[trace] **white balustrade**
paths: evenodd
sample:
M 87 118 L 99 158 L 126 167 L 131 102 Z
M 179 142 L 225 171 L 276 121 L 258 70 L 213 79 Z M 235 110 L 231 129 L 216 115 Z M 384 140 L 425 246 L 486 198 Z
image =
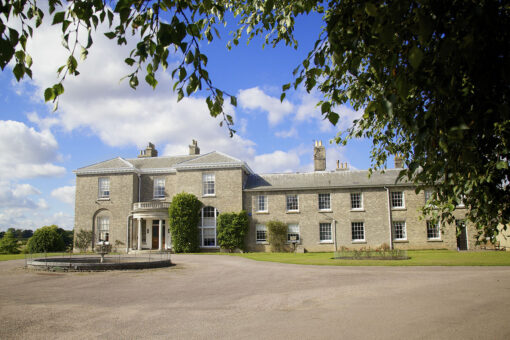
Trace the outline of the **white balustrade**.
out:
M 170 205 L 170 202 L 138 202 L 133 204 L 133 210 L 138 210 L 157 209 L 168 209 Z

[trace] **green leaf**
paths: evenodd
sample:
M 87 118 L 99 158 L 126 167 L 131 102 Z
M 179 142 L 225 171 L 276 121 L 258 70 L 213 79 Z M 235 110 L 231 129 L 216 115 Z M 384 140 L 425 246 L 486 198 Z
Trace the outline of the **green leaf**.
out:
M 231 96 L 230 98 L 230 102 L 232 106 L 237 107 L 237 98 L 235 96 Z
M 334 125 L 336 125 L 339 119 L 339 115 L 338 114 L 334 112 L 330 112 L 327 116 L 328 120 Z
M 509 165 L 508 167 L 508 161 L 500 161 L 496 164 L 496 168 L 499 170 L 500 169 L 508 169 Z
M 285 100 L 286 95 L 285 91 L 284 93 L 282 93 L 280 97 L 280 101 L 283 102 L 284 98 Z
M 289 83 L 285 84 L 282 86 L 282 91 L 288 91 L 286 90 L 290 89 L 291 84 Z
M 46 90 L 45 88 L 44 94 L 45 102 L 51 101 L 55 99 L 55 94 L 53 89 L 51 88 L 47 88 Z
M 329 102 L 324 102 L 321 106 L 321 110 L 322 114 L 329 112 L 331 108 L 331 103 Z M 335 122 L 334 124 L 336 124 Z
M 181 87 L 178 91 L 178 96 L 177 101 L 180 102 L 184 97 L 184 93 Z
M 15 77 L 17 80 L 18 81 L 23 78 L 24 72 L 24 67 L 22 64 L 18 63 L 17 63 L 13 69 L 13 73 Z
M 52 25 L 55 25 L 63 22 L 65 18 L 65 12 L 58 12 L 54 14 Z
M 56 97 L 57 97 L 64 93 L 64 86 L 60 83 L 53 85 L 53 92 L 55 96 Z
M 131 58 L 126 58 L 125 61 L 125 63 L 129 65 L 129 66 L 133 66 L 133 65 L 135 62 L 135 60 Z
M 377 15 L 377 6 L 372 3 L 367 3 L 365 6 L 365 11 L 369 16 L 376 17 Z
M 112 39 L 116 37 L 116 34 L 113 32 L 107 32 L 103 34 L 110 39 Z
M 421 49 L 416 46 L 414 46 L 409 53 L 409 61 L 411 65 L 414 69 L 418 69 L 422 62 L 424 56 L 422 51 L 421 50 Z

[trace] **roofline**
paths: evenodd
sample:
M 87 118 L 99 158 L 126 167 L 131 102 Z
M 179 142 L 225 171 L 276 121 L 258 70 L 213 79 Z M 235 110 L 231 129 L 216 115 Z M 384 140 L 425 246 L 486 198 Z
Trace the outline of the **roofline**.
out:
M 340 186 L 336 185 L 326 186 L 302 187 L 277 187 L 279 188 L 264 187 L 245 189 L 242 191 L 251 192 L 274 191 L 281 191 L 304 190 L 315 190 L 315 191 L 323 189 L 325 190 L 330 189 L 339 189 L 362 188 L 373 188 L 396 187 L 414 187 L 415 185 L 411 183 L 396 183 L 394 184 L 384 184 L 362 185 L 350 185 Z

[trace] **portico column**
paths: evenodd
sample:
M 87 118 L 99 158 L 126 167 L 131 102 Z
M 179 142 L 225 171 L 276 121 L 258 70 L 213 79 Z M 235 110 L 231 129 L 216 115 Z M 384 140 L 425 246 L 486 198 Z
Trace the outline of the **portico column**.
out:
M 140 250 L 141 250 L 142 246 L 141 244 L 142 240 L 142 219 L 140 218 L 138 218 L 138 245 L 137 249 Z
M 160 252 L 162 249 L 162 243 L 163 235 L 164 230 L 163 229 L 162 221 L 160 218 L 159 223 L 159 241 L 158 248 Z

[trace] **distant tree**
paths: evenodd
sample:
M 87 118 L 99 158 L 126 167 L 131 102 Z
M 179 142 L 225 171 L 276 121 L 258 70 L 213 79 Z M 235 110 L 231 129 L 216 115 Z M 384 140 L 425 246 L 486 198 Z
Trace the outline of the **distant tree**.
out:
M 3 238 L 6 232 L 2 231 L 0 233 L 0 239 Z
M 29 229 L 24 229 L 26 230 L 23 230 L 21 234 L 21 238 L 26 239 L 28 239 L 33 236 L 33 230 Z
M 73 241 L 74 235 L 73 230 L 66 230 L 62 228 L 58 228 L 57 230 L 62 237 L 63 240 L 65 245 L 65 248 L 73 247 Z
M 175 252 L 195 252 L 199 251 L 199 232 L 198 228 L 199 218 L 199 214 L 202 204 L 195 195 L 183 192 L 174 196 L 171 204 L 169 208 L 169 222 L 172 240 L 172 245 Z
M 30 253 L 45 252 L 56 251 L 60 251 L 65 250 L 65 244 L 61 234 L 58 230 L 58 226 L 54 225 L 49 226 L 45 226 L 40 228 L 35 231 L 33 236 L 29 240 L 27 244 L 27 249 Z
M 225 248 L 231 252 L 237 249 L 244 250 L 244 239 L 248 229 L 248 217 L 246 211 L 242 211 L 238 213 L 223 213 L 218 216 L 217 223 L 217 236 L 218 244 L 221 248 Z
M 13 231 L 7 231 L 4 235 L 4 236 L 0 241 L 0 253 L 5 254 L 18 254 L 20 251 L 18 245 L 18 240 L 13 236 L 15 235 L 11 232 Z
M 285 245 L 287 241 L 287 228 L 288 228 L 286 224 L 280 221 L 272 220 L 266 224 L 268 231 L 268 241 L 270 245 L 271 251 L 276 252 L 281 252 L 285 250 Z
M 81 252 L 85 252 L 89 249 L 88 248 L 92 246 L 92 242 L 94 234 L 91 230 L 89 231 L 81 229 L 80 229 L 76 235 L 75 245 Z

